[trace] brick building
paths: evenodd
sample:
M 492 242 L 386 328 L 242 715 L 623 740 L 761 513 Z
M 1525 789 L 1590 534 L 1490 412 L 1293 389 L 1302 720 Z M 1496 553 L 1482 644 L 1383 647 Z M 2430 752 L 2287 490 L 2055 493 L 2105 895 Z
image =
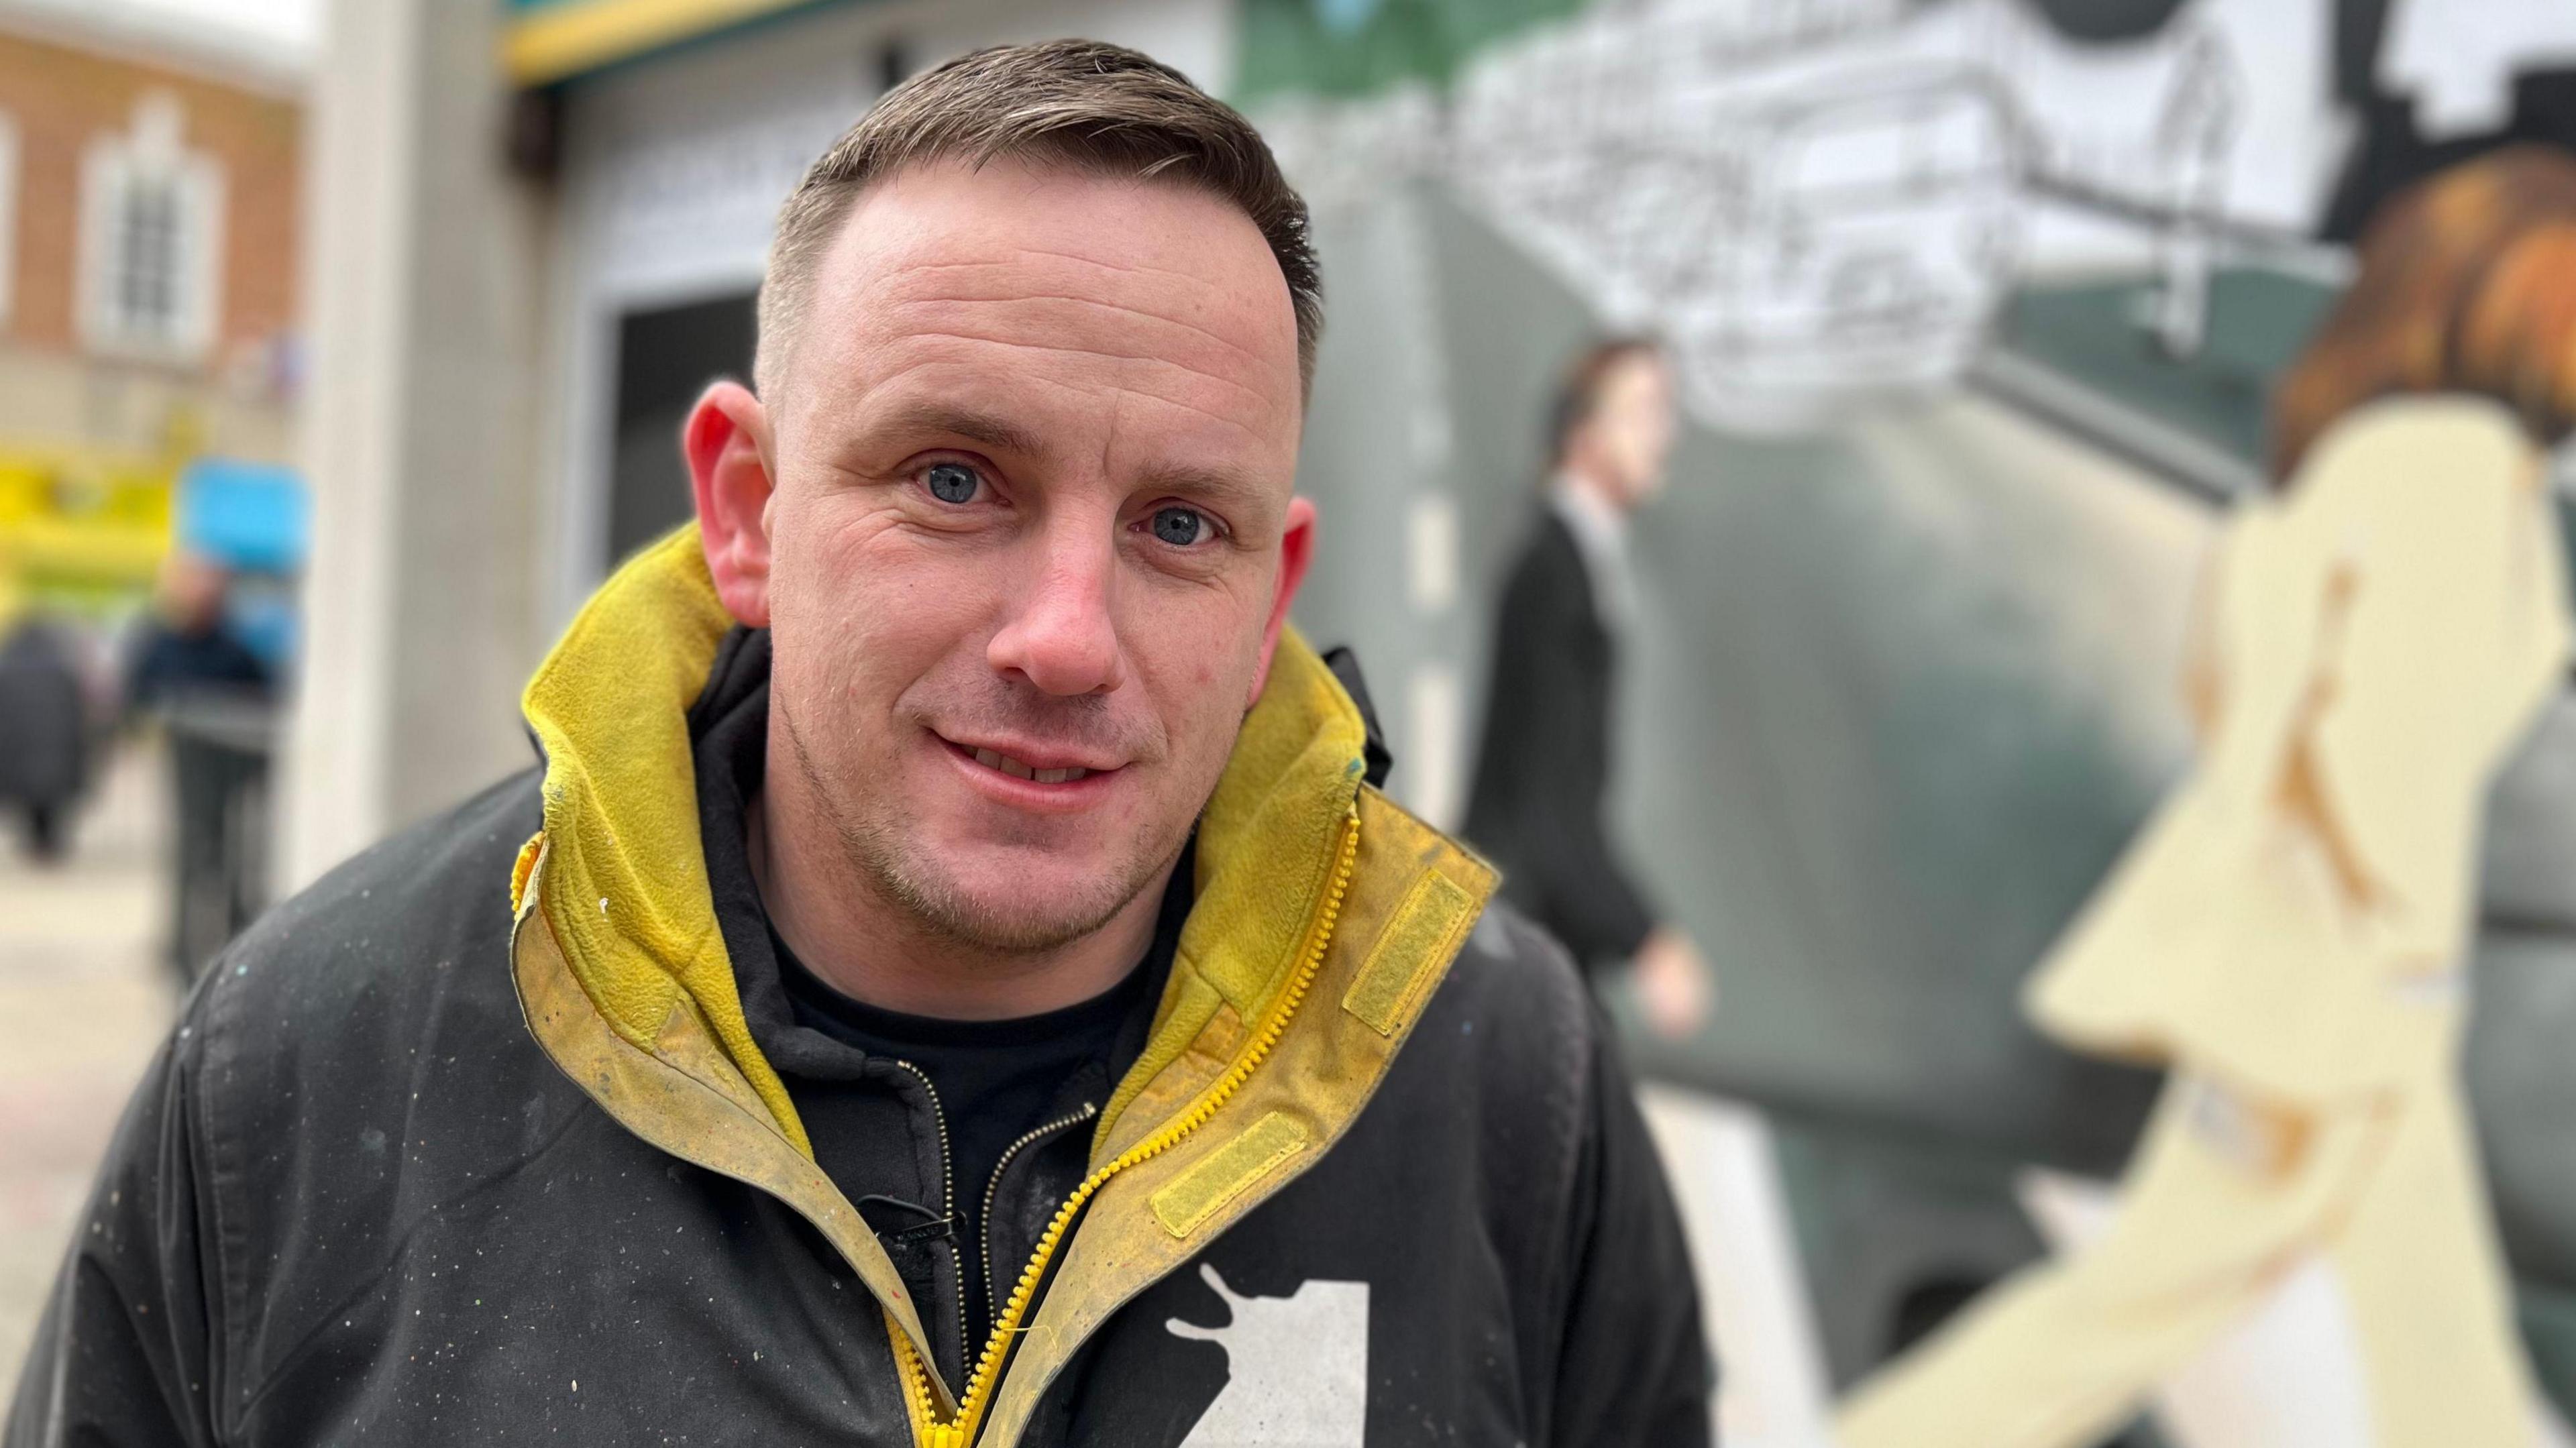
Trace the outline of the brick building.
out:
M 270 462 L 292 457 L 292 412 L 300 369 L 295 336 L 303 79 L 288 62 L 178 33 L 140 34 L 69 11 L 0 6 L 0 451 L 91 450 L 172 458 L 203 450 Z

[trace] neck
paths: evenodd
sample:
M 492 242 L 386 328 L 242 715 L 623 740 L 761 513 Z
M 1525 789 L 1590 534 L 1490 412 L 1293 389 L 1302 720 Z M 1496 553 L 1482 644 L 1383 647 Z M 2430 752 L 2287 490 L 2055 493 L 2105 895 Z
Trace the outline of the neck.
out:
M 958 939 L 894 900 L 841 846 L 838 834 L 793 767 L 769 770 L 764 790 L 747 808 L 748 853 L 754 879 L 773 927 L 805 966 L 828 985 L 862 1003 L 895 1012 L 948 1020 L 1002 1020 L 1042 1014 L 1100 996 L 1123 980 L 1148 951 L 1173 862 L 1168 862 L 1107 922 L 1085 935 L 1046 950 L 1009 951 Z

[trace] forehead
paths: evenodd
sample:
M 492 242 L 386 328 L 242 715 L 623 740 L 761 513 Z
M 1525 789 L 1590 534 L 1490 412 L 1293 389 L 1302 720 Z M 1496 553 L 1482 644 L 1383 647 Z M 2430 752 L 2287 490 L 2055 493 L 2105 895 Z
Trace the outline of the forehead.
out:
M 1242 451 L 1294 450 L 1301 405 L 1294 310 L 1280 269 L 1254 222 L 1225 199 L 1184 183 L 1102 177 L 1069 168 L 1002 160 L 977 169 L 950 162 L 906 171 L 876 184 L 858 199 L 820 266 L 791 359 L 790 407 L 854 425 L 867 413 L 937 404 L 1003 412 L 1059 435 L 1112 427 L 1178 444 Z

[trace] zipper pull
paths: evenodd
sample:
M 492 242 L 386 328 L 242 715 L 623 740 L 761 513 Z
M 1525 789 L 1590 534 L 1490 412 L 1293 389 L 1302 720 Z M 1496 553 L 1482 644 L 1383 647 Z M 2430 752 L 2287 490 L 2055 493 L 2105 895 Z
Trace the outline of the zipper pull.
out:
M 929 1426 L 920 1448 L 968 1448 L 964 1427 L 954 1424 L 942 1425 L 934 1424 Z

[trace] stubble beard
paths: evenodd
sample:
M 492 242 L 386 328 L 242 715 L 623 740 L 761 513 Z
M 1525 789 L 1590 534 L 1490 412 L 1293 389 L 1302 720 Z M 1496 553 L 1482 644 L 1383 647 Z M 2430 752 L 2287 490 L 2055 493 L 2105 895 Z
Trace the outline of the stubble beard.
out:
M 1107 926 L 1175 861 L 1196 812 L 1165 831 L 1170 839 L 1149 843 L 1049 911 L 1045 901 L 1029 900 L 1022 909 L 1005 909 L 975 895 L 888 813 L 844 796 L 815 760 L 792 712 L 781 709 L 795 762 L 810 794 L 826 811 L 843 857 L 856 880 L 882 902 L 902 914 L 924 937 L 957 947 L 1014 957 L 1046 955 Z

